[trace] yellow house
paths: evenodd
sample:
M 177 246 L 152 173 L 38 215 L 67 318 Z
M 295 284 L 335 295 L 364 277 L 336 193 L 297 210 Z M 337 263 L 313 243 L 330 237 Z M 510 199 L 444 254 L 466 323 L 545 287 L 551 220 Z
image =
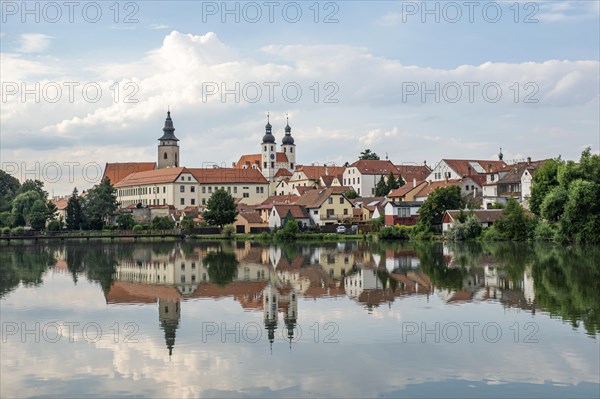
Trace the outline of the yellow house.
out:
M 314 224 L 318 226 L 332 224 L 336 224 L 351 220 L 353 216 L 353 206 L 349 199 L 341 192 L 332 188 L 316 190 L 308 191 L 295 202 L 296 205 L 303 205 L 307 210 Z

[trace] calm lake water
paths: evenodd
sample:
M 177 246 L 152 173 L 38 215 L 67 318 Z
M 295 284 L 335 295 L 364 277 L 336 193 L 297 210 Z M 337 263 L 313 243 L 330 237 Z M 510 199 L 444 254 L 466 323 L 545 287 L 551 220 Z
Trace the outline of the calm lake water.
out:
M 403 245 L 357 242 L 276 245 L 250 242 L 158 242 L 84 243 L 61 243 L 0 246 L 0 305 L 2 326 L 0 395 L 4 397 L 293 397 L 541 397 L 600 397 L 600 248 L 499 244 L 444 245 L 434 244 Z

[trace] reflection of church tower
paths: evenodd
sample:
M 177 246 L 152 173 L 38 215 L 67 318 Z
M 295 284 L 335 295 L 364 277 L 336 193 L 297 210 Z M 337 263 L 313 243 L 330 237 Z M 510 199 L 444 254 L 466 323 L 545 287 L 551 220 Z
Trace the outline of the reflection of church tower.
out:
M 297 301 L 296 294 L 293 290 L 290 294 L 288 307 L 285 314 L 284 321 L 287 331 L 287 337 L 290 344 L 290 349 L 294 336 L 294 330 L 297 324 Z
M 180 300 L 165 300 L 159 299 L 159 321 L 164 332 L 166 344 L 169 351 L 169 356 L 171 356 L 175 341 L 176 331 L 179 325 L 180 315 Z
M 278 320 L 278 310 L 279 294 L 277 290 L 276 291 L 270 282 L 263 291 L 263 306 L 265 327 L 267 331 L 268 335 L 269 342 L 272 350 L 272 345 L 274 341 L 275 336 L 275 332 L 277 328 Z
M 158 153 L 158 168 L 179 167 L 179 149 L 178 140 L 174 134 L 173 122 L 170 115 L 170 111 L 168 111 L 163 130 L 163 136 L 159 138 Z

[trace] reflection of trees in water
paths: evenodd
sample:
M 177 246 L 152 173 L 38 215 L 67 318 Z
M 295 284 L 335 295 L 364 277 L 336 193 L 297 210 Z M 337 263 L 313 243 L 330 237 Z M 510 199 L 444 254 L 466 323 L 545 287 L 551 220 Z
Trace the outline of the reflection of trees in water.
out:
M 221 248 L 216 251 L 210 252 L 204 257 L 203 262 L 208 267 L 208 274 L 211 282 L 224 286 L 232 282 L 234 278 L 237 274 L 238 262 L 234 253 L 226 252 Z
M 463 279 L 467 272 L 465 268 L 452 268 L 448 267 L 447 261 L 444 255 L 442 243 L 421 242 L 417 242 L 414 247 L 420 262 L 420 268 L 429 278 L 433 285 L 442 288 L 457 289 L 461 289 L 463 284 Z
M 65 250 L 65 256 L 68 268 L 73 277 L 74 282 L 77 283 L 80 274 L 85 273 L 88 280 L 99 283 L 105 295 L 112 285 L 117 264 L 119 259 L 124 256 L 131 256 L 134 246 L 130 244 L 112 244 L 108 245 L 99 243 L 89 244 L 83 245 L 66 245 Z
M 533 267 L 533 273 L 536 301 L 542 308 L 571 322 L 573 327 L 578 327 L 581 321 L 589 334 L 600 333 L 600 261 L 600 248 L 591 246 L 557 247 L 546 245 L 536 245 L 535 250 L 535 259 Z
M 53 266 L 56 262 L 50 249 L 44 246 L 25 246 L 3 247 L 0 253 L 0 297 L 2 297 L 11 291 L 21 283 L 27 286 L 32 285 L 38 285 L 42 283 L 42 275 L 48 267 Z

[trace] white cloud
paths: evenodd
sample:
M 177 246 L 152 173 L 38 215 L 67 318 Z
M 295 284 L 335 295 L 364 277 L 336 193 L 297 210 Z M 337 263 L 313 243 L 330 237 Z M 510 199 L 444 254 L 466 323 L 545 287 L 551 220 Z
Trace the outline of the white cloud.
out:
M 159 30 L 168 29 L 169 27 L 169 25 L 161 23 L 155 23 L 157 24 L 152 24 L 150 25 L 150 29 Z
M 23 53 L 36 53 L 43 52 L 50 46 L 52 37 L 44 34 L 36 33 L 27 33 L 19 35 L 20 46 L 17 51 Z

